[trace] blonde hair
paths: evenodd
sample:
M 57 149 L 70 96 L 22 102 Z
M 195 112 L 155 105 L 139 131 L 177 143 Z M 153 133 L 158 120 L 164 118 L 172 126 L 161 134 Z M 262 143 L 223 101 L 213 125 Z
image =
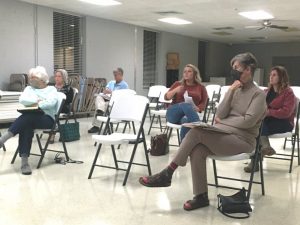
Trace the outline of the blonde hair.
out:
M 202 81 L 199 69 L 194 65 L 192 64 L 186 64 L 184 68 L 188 67 L 192 69 L 193 70 L 194 80 L 195 83 L 201 84 L 201 80 Z M 185 81 L 183 77 L 182 78 L 179 82 L 182 84 L 185 84 Z
M 42 81 L 46 84 L 48 84 L 49 80 L 49 77 L 46 71 L 45 67 L 41 66 L 36 66 L 38 67 L 32 68 L 29 70 L 28 78 L 31 79 L 33 77 L 35 77 Z
M 66 70 L 64 69 L 58 69 L 54 72 L 57 73 L 58 72 L 62 75 L 63 81 L 65 85 L 68 84 L 68 74 Z

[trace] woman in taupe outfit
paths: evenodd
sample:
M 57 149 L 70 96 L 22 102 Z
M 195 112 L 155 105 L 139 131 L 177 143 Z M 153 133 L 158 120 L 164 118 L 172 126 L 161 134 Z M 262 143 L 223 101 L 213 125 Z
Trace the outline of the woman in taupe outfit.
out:
M 188 132 L 179 149 L 175 157 L 167 168 L 163 170 L 159 173 L 152 176 L 141 177 L 139 181 L 142 185 L 150 187 L 166 187 L 171 185 L 172 174 L 178 166 L 185 166 L 189 156 L 191 164 L 194 198 L 186 202 L 183 207 L 186 210 L 191 210 L 203 207 L 208 206 L 209 202 L 207 192 L 206 159 L 208 155 L 219 155 L 228 156 L 238 154 L 245 152 L 248 153 L 253 151 L 255 146 L 255 139 L 258 134 L 260 125 L 266 110 L 265 93 L 253 84 L 253 76 L 257 63 L 255 57 L 250 53 L 244 53 L 236 56 L 231 60 L 232 72 L 236 79 L 227 92 L 223 100 L 218 107 L 214 126 L 219 129 L 217 131 L 200 128 L 193 128 Z

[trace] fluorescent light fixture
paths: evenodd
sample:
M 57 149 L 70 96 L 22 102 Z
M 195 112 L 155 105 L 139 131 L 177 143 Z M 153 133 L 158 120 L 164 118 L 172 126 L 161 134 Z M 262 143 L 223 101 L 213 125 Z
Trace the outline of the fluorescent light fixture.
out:
M 251 11 L 243 12 L 239 12 L 238 14 L 252 20 L 262 20 L 273 19 L 274 17 L 274 16 L 262 10 L 258 10 L 256 11 Z
M 167 18 L 158 19 L 159 21 L 172 24 L 179 25 L 191 24 L 192 22 L 178 18 L 174 17 L 165 17 Z
M 79 0 L 79 1 L 91 4 L 103 6 L 108 6 L 119 5 L 123 3 L 113 0 Z

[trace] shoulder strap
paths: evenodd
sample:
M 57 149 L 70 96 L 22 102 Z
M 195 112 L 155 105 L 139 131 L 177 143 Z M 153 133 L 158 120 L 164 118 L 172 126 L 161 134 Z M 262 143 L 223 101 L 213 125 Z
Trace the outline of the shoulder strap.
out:
M 224 215 L 231 218 L 240 219 L 245 219 L 250 217 L 250 215 L 247 211 L 247 213 L 238 213 L 241 214 L 245 214 L 245 216 L 237 216 L 231 215 L 227 213 L 223 212 L 220 206 L 218 206 L 218 208 L 219 212 L 220 212 Z

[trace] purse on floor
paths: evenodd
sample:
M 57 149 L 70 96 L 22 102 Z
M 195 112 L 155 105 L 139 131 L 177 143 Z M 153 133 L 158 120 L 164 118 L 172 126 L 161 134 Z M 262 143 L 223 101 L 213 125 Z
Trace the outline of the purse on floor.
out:
M 169 151 L 169 147 L 167 139 L 167 134 L 160 134 L 153 137 L 151 137 L 151 145 L 150 154 L 153 156 L 157 156 L 166 155 Z
M 63 138 L 64 142 L 69 142 L 73 141 L 78 140 L 80 139 L 79 124 L 79 122 L 75 121 L 77 122 L 70 123 L 68 122 L 64 124 L 61 124 L 59 125 L 60 139 L 59 138 L 60 142 Z
M 245 188 L 242 188 L 242 189 L 233 195 L 229 196 L 224 196 L 220 194 L 218 194 L 218 209 L 222 214 L 231 218 L 242 219 L 248 218 L 250 216 L 249 212 L 252 212 L 252 209 L 246 196 L 246 192 Z M 237 214 L 244 214 L 244 216 L 238 216 Z M 235 214 L 237 215 L 229 215 L 231 214 Z

